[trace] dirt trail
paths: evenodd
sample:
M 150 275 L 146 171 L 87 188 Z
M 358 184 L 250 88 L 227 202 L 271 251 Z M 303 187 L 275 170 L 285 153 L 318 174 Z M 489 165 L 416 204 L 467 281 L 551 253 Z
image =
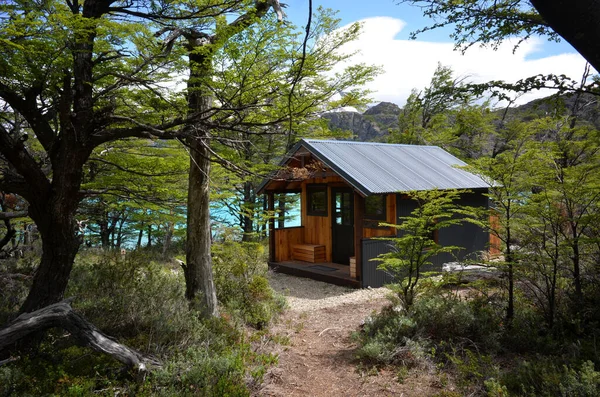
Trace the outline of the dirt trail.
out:
M 397 374 L 391 369 L 377 371 L 369 368 L 361 369 L 354 357 L 356 345 L 351 338 L 351 333 L 357 330 L 363 320 L 373 312 L 382 308 L 387 302 L 385 289 L 361 290 L 351 290 L 314 281 L 282 275 L 272 275 L 272 286 L 287 295 L 290 307 L 272 331 L 289 339 L 289 343 L 278 347 L 279 363 L 269 371 L 261 388 L 255 395 L 260 396 L 408 396 L 430 396 L 440 392 L 440 388 L 435 387 L 435 377 L 422 371 L 413 371 L 404 377 L 403 383 L 399 383 Z

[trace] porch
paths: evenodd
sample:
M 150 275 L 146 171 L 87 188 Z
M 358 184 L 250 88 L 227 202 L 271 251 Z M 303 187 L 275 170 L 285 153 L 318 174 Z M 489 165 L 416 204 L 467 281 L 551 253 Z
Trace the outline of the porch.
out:
M 269 262 L 269 267 L 277 272 L 302 277 L 304 277 L 337 285 L 355 288 L 360 288 L 360 281 L 350 276 L 350 266 L 328 262 L 324 262 L 314 263 L 296 260 L 287 260 L 279 262 Z

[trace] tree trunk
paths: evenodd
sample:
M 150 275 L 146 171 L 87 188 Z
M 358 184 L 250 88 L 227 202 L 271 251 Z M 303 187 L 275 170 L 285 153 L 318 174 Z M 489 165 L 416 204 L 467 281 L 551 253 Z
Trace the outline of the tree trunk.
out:
M 580 259 L 579 244 L 576 236 L 571 244 L 572 253 L 573 273 L 575 292 L 576 307 L 580 309 L 583 302 L 583 290 L 581 278 L 581 270 Z
M 140 249 L 141 248 L 142 240 L 143 236 L 144 226 L 142 223 L 140 226 L 137 243 L 136 245 L 136 249 Z
M 509 325 L 514 317 L 514 274 L 513 255 L 510 244 L 512 240 L 511 233 L 511 228 L 509 223 L 506 230 L 506 243 L 505 260 L 508 266 L 507 276 L 508 278 L 508 298 L 506 314 L 506 320 Z M 510 211 L 507 216 L 507 219 L 510 219 Z
M 13 247 L 14 245 L 14 240 L 13 240 L 16 234 L 16 231 L 12 225 L 10 221 L 10 219 L 5 219 L 4 222 L 5 226 L 7 230 L 5 235 L 0 241 L 0 252 L 12 239 L 13 241 Z
M 68 301 L 62 301 L 29 313 L 22 314 L 8 325 L 0 330 L 0 351 L 3 350 L 31 334 L 51 328 L 58 327 L 65 329 L 81 343 L 95 350 L 109 355 L 126 365 L 141 371 L 145 371 L 148 365 L 156 366 L 161 365 L 155 360 L 144 356 L 140 353 L 116 341 L 103 333 L 81 316 L 73 311 Z
M 152 247 L 152 225 L 148 225 L 148 240 L 147 247 L 150 248 Z
M 261 226 L 260 227 L 260 239 L 264 239 L 267 235 L 267 228 L 268 222 L 263 222 Z M 268 209 L 268 200 L 264 198 L 262 200 L 262 206 L 263 212 L 262 210 L 263 216 L 267 213 Z
M 507 272 L 508 280 L 508 303 L 506 313 L 506 317 L 507 323 L 513 322 L 514 314 L 514 269 L 512 263 L 508 263 L 508 274 Z
M 209 182 L 210 162 L 208 150 L 198 138 L 191 137 L 188 141 L 190 149 L 190 163 L 187 218 L 186 264 L 184 270 L 186 282 L 186 298 L 207 316 L 214 316 L 218 315 L 216 293 L 213 278 L 211 252 L 211 236 L 209 207 L 210 203 L 210 192 Z
M 123 233 L 123 226 L 126 221 L 127 216 L 124 213 L 123 216 L 119 218 L 116 238 L 116 242 L 115 244 L 116 248 L 121 248 L 123 241 L 124 234 Z
M 279 210 L 278 217 L 278 228 L 284 228 L 285 226 L 285 211 L 286 207 L 285 194 L 281 194 L 279 195 L 278 206 L 278 212 Z
M 43 251 L 40 265 L 35 273 L 29 294 L 21 308 L 21 312 L 30 312 L 60 301 L 63 297 L 69 280 L 71 270 L 82 239 L 79 235 L 75 215 L 81 198 L 79 190 L 83 179 L 83 166 L 94 148 L 88 145 L 88 132 L 93 130 L 94 114 L 93 61 L 95 28 L 86 29 L 76 30 L 72 51 L 73 59 L 73 83 L 68 75 L 65 78 L 63 98 L 65 106 L 59 112 L 60 133 L 53 141 L 49 155 L 52 166 L 52 180 L 36 187 L 37 193 L 28 198 L 30 216 L 35 221 L 42 240 Z M 100 17 L 107 7 L 106 3 L 90 1 L 84 5 L 82 16 L 91 20 Z M 68 107 L 72 102 L 72 110 Z
M 52 187 L 47 199 L 41 198 L 39 202 L 35 201 L 30 204 L 29 211 L 31 218 L 35 221 L 42 240 L 42 255 L 40 264 L 35 273 L 29 294 L 21 308 L 21 312 L 30 312 L 60 301 L 64 295 L 69 279 L 74 260 L 83 239 L 78 234 L 78 229 L 75 216 L 80 199 L 79 190 L 82 177 L 82 167 L 86 160 L 88 155 L 84 150 L 71 148 L 64 144 L 60 163 L 54 167 L 54 177 L 52 183 Z
M 174 232 L 174 223 L 170 221 L 166 223 L 166 229 L 165 236 L 163 244 L 162 255 L 165 256 L 170 247 L 172 241 L 172 237 Z M 172 215 L 172 210 L 171 213 Z
M 111 235 L 113 231 L 115 226 L 114 222 L 111 223 L 109 216 L 109 212 L 102 210 L 102 218 L 99 222 L 99 226 L 100 230 L 99 233 L 100 235 L 101 245 L 103 249 L 109 249 L 111 246 Z M 102 202 L 100 205 L 104 205 Z
M 242 241 L 251 241 L 252 239 L 254 230 L 253 229 L 254 225 L 253 218 L 251 213 L 254 213 L 254 209 L 256 204 L 256 197 L 253 193 L 253 187 L 251 182 L 244 182 L 243 189 L 243 201 L 241 206 L 242 212 L 242 228 L 243 232 Z
M 184 272 L 186 283 L 186 298 L 207 317 L 218 315 L 216 292 L 213 278 L 211 252 L 210 195 L 210 138 L 208 129 L 204 126 L 196 126 L 190 133 L 187 142 L 190 149 L 190 165 L 187 210 L 187 228 L 186 261 Z M 190 75 L 188 83 L 188 111 L 193 114 L 201 114 L 207 111 L 212 106 L 212 98 L 203 86 L 204 79 L 210 76 L 211 65 L 210 50 L 202 51 L 196 51 L 195 40 L 190 40 L 189 60 L 190 64 Z

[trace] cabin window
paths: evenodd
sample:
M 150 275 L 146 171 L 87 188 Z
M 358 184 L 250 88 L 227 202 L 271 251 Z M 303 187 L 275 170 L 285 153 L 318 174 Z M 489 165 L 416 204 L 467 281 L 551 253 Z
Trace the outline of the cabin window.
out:
M 365 219 L 373 220 L 377 220 L 386 221 L 386 195 L 375 195 L 373 196 L 367 196 L 365 199 L 365 213 L 364 215 Z
M 327 205 L 328 200 L 327 193 L 327 185 L 323 184 L 316 184 L 314 185 L 307 185 L 307 214 L 313 216 L 328 216 Z
M 277 229 L 286 228 L 297 227 L 301 226 L 300 213 L 300 193 L 295 192 L 279 193 L 275 195 L 275 212 L 276 210 L 275 226 Z

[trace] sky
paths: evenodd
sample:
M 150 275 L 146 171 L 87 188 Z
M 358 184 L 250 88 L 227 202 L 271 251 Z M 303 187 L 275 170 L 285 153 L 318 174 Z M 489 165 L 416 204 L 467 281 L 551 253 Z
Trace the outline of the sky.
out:
M 397 5 L 395 0 L 370 0 L 366 1 L 350 0 L 313 0 L 313 10 L 319 5 L 337 10 L 343 27 L 359 20 L 363 25 L 363 33 L 357 41 L 348 45 L 347 50 L 360 50 L 351 62 L 361 62 L 381 66 L 385 71 L 366 87 L 372 90 L 373 103 L 387 101 L 403 106 L 412 89 L 422 89 L 427 86 L 438 63 L 453 68 L 456 77 L 463 77 L 472 82 L 484 82 L 492 80 L 501 80 L 512 82 L 538 74 L 563 74 L 579 81 L 584 70 L 585 60 L 565 41 L 557 43 L 538 37 L 527 40 L 513 53 L 514 42 L 505 42 L 496 50 L 475 45 L 464 54 L 454 50 L 454 44 L 449 36 L 451 29 L 441 29 L 420 35 L 416 40 L 409 40 L 410 32 L 428 26 L 432 21 L 424 16 L 419 8 L 405 4 Z M 283 0 L 287 5 L 285 11 L 289 20 L 300 27 L 306 26 L 309 0 Z M 536 98 L 552 95 L 552 91 L 538 91 L 525 94 L 517 99 L 516 104 L 524 104 Z

